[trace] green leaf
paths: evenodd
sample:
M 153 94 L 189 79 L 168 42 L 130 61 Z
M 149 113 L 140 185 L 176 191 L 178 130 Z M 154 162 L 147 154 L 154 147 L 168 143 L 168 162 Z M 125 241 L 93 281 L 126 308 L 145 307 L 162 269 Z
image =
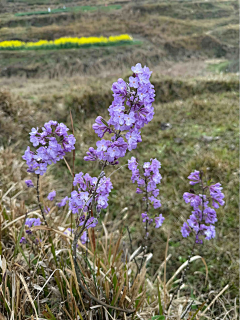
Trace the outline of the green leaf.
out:
M 161 315 L 157 315 L 155 316 L 154 316 L 150 319 L 153 320 L 165 320 L 165 316 Z
M 17 241 L 14 252 L 14 256 L 16 255 L 19 250 L 20 252 L 19 247 L 20 241 L 22 236 L 25 225 L 26 219 L 27 219 L 27 215 L 26 214 L 22 225 L 22 226 L 20 230 L 20 233 L 19 233 Z
M 159 310 L 159 314 L 162 315 L 163 315 L 163 311 L 161 302 L 161 298 L 159 286 L 157 284 L 158 298 Z
M 48 319 L 51 320 L 57 320 L 55 317 L 47 304 L 45 304 L 45 306 L 48 312 Z
M 207 185 L 210 186 L 212 182 L 212 179 L 211 179 L 207 181 Z
M 203 308 L 206 302 L 203 302 L 199 307 L 198 309 L 191 318 L 190 320 L 194 320 L 199 311 Z
M 101 117 L 101 121 L 105 126 L 109 127 L 108 123 L 102 118 Z

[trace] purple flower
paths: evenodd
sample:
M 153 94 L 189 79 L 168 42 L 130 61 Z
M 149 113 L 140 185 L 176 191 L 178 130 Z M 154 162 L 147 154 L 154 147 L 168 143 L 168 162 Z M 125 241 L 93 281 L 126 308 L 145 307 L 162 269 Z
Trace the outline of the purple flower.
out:
M 83 245 L 87 243 L 88 240 L 87 231 L 84 231 L 81 237 L 80 238 L 81 242 Z
M 98 222 L 97 218 L 91 217 L 90 217 L 86 223 L 86 227 L 87 229 L 97 227 L 95 226 L 99 223 Z M 80 223 L 80 225 L 84 224 L 82 223 L 84 222 Z
M 194 185 L 201 182 L 200 175 L 200 171 L 195 170 L 195 171 L 191 173 L 188 177 L 188 179 L 192 180 L 194 181 L 190 181 L 190 183 L 189 181 L 190 185 Z
M 197 233 L 199 230 L 199 221 L 197 217 L 195 216 L 197 215 L 192 214 L 188 220 L 187 221 L 190 227 Z
M 40 218 L 27 218 L 25 222 L 25 225 L 29 227 L 30 228 L 33 226 L 39 226 L 41 225 L 41 221 Z
M 51 201 L 53 201 L 56 195 L 56 191 L 54 189 L 53 191 L 49 193 L 47 199 Z
M 138 88 L 139 84 L 139 81 L 137 77 L 131 77 L 133 76 L 129 77 L 129 86 L 134 88 Z
M 215 237 L 215 227 L 212 225 L 208 226 L 207 226 L 204 231 L 204 235 L 206 236 L 205 239 L 208 240 L 209 240 Z
M 124 80 L 120 78 L 117 82 L 113 83 L 112 88 L 112 92 L 113 90 L 114 94 L 118 94 L 125 95 L 127 90 L 127 86 L 125 81 Z
M 127 126 L 131 126 L 135 121 L 135 115 L 133 111 L 129 112 L 131 113 L 125 115 L 124 117 L 125 123 Z
M 22 244 L 26 244 L 27 242 L 26 238 L 24 237 L 23 236 L 20 240 L 21 245 Z
M 107 150 L 110 144 L 110 141 L 109 140 L 105 140 L 103 139 L 101 140 L 96 143 L 97 147 L 97 150 L 98 152 L 105 151 Z
M 208 207 L 206 208 L 205 208 L 204 212 L 205 218 L 205 222 L 211 224 L 215 224 L 213 223 L 217 222 L 217 220 L 216 211 L 213 209 L 209 207 Z
M 155 217 L 155 219 L 156 227 L 154 228 L 158 228 L 161 227 L 163 222 L 165 219 L 162 215 L 161 213 L 159 216 L 160 217 Z
M 47 215 L 50 211 L 50 207 L 45 207 L 44 211 Z
M 25 180 L 25 182 L 28 188 L 34 187 L 34 185 L 32 181 L 33 180 Z
M 149 199 L 152 203 L 154 208 L 155 209 L 159 208 L 161 205 L 161 204 L 160 200 L 156 199 L 154 196 L 150 196 L 152 197 L 149 197 Z
M 188 237 L 190 235 L 191 231 L 191 230 L 186 222 L 185 223 L 184 221 L 183 226 L 181 230 L 183 238 L 184 237 Z
M 142 141 L 140 131 L 139 131 L 136 129 L 132 130 L 131 129 L 128 133 L 127 131 L 126 138 L 128 142 L 128 150 L 130 151 L 134 149 L 136 149 L 137 145 L 137 143 Z
M 88 205 L 92 202 L 92 197 L 89 195 L 93 194 L 96 187 L 97 180 L 96 176 L 92 178 L 89 174 L 85 174 L 84 177 L 82 172 L 75 175 L 73 186 L 79 184 L 78 192 L 77 190 L 72 191 L 71 196 L 69 199 L 69 209 L 74 213 L 78 213 L 80 209 L 87 210 Z M 110 178 L 103 177 L 100 181 L 97 188 L 95 197 L 95 201 L 97 205 L 97 209 L 99 210 L 107 208 L 108 204 L 108 197 L 110 192 L 113 187 Z
M 158 191 L 157 186 L 161 181 L 161 176 L 159 172 L 159 169 L 161 166 L 160 162 L 156 159 L 150 159 L 150 162 L 145 162 L 143 166 L 145 179 L 143 179 L 140 175 L 139 169 L 138 168 L 138 164 L 135 158 L 133 156 L 130 161 L 129 159 L 128 162 L 128 167 L 132 172 L 132 179 L 131 177 L 132 182 L 137 182 L 138 184 L 137 193 L 143 193 L 142 189 L 144 188 L 148 194 L 148 198 L 151 202 L 153 205 L 154 209 L 160 208 L 161 204 L 160 200 L 156 198 L 159 194 L 159 189 Z
M 225 195 L 221 192 L 222 188 L 220 183 L 216 183 L 216 184 L 210 186 L 209 189 L 210 195 L 212 199 L 212 204 L 214 208 L 219 208 L 219 205 L 223 206 L 225 203 L 224 199 L 223 201 L 224 196 Z
M 184 199 L 186 203 L 190 203 L 191 206 L 195 209 L 199 207 L 202 203 L 202 199 L 197 195 L 191 193 L 185 192 L 183 195 L 183 199 Z
M 134 65 L 131 69 L 135 74 L 139 74 L 143 72 L 143 69 L 140 63 L 137 63 L 135 67 Z
M 104 120 L 103 119 L 101 116 L 98 116 L 95 121 L 97 123 L 94 123 L 92 127 L 96 134 L 98 134 L 99 137 L 102 138 L 106 132 L 112 133 L 110 132 L 112 132 L 110 128 L 103 123 Z M 105 122 L 107 123 L 106 120 Z
M 66 204 L 69 199 L 67 196 L 64 198 L 58 203 L 57 204 L 58 207 L 62 207 L 66 205 Z
M 38 132 L 38 127 L 37 129 L 33 128 L 32 129 L 30 133 L 29 132 L 30 136 L 30 141 L 33 145 L 35 147 L 39 145 L 40 136 Z M 36 135 L 39 135 L 39 137 L 36 137 Z
M 62 123 L 59 124 L 55 121 L 50 120 L 49 122 L 44 124 L 44 127 L 42 127 L 42 132 L 39 131 L 39 129 L 32 128 L 32 131 L 30 133 L 30 140 L 34 147 L 40 146 L 33 153 L 28 146 L 22 158 L 27 161 L 26 162 L 28 166 L 28 172 L 34 172 L 37 174 L 43 175 L 47 171 L 47 166 L 58 161 L 62 159 L 66 153 L 71 151 L 76 148 L 74 146 L 76 140 L 73 135 L 68 135 L 67 132 L 69 129 Z M 57 141 L 56 136 L 60 137 L 60 142 Z

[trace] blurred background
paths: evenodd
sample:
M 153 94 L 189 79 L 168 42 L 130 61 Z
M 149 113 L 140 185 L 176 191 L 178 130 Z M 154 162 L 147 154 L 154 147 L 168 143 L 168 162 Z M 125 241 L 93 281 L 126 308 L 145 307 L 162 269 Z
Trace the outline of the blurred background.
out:
M 160 211 L 167 219 L 160 231 L 152 231 L 150 236 L 149 251 L 154 252 L 154 257 L 149 263 L 149 272 L 153 275 L 164 258 L 166 239 L 170 235 L 169 252 L 172 256 L 169 262 L 168 276 L 187 259 L 192 243 L 190 239 L 183 239 L 180 232 L 181 226 L 192 210 L 184 204 L 182 197 L 183 192 L 189 191 L 187 176 L 195 169 L 204 171 L 206 179 L 222 183 L 226 199 L 226 206 L 218 210 L 218 218 L 216 239 L 196 248 L 195 254 L 203 255 L 209 268 L 209 280 L 205 287 L 205 269 L 201 262 L 196 261 L 188 278 L 192 285 L 191 296 L 218 290 L 229 283 L 230 289 L 223 298 L 232 302 L 238 295 L 238 181 L 238 74 L 239 6 L 236 0 L 203 1 L 199 0 L 112 1 L 92 0 L 85 1 L 67 0 L 0 0 L 0 42 L 11 41 L 36 42 L 42 40 L 55 40 L 61 37 L 95 37 L 128 34 L 134 39 L 133 43 L 102 47 L 41 49 L 37 50 L 0 50 L 0 187 L 3 193 L 11 187 L 8 197 L 31 205 L 35 196 L 24 185 L 24 180 L 27 176 L 25 165 L 21 159 L 29 140 L 29 132 L 32 127 L 39 127 L 51 119 L 63 122 L 71 127 L 70 110 L 73 116 L 75 135 L 77 139 L 76 149 L 75 172 L 83 171 L 98 176 L 99 168 L 96 164 L 83 162 L 83 157 L 90 146 L 95 146 L 97 137 L 91 127 L 97 115 L 108 117 L 107 109 L 112 100 L 111 84 L 120 77 L 126 80 L 131 74 L 131 66 L 139 62 L 153 70 L 152 81 L 156 91 L 155 114 L 153 121 L 142 130 L 143 143 L 126 158 L 136 155 L 143 162 L 156 157 L 162 164 L 161 173 L 163 177 L 160 192 L 162 206 Z M 130 180 L 131 175 L 126 168 L 113 175 L 114 188 L 112 192 L 108 214 L 108 225 L 113 219 L 121 221 L 122 232 L 126 232 L 125 224 L 131 227 L 134 249 L 141 245 L 144 233 L 141 220 L 142 204 Z M 55 188 L 59 198 L 71 193 L 71 177 L 64 162 L 51 167 L 45 179 L 44 195 Z M 71 164 L 72 154 L 67 159 Z M 122 159 L 121 164 L 125 164 L 127 159 Z

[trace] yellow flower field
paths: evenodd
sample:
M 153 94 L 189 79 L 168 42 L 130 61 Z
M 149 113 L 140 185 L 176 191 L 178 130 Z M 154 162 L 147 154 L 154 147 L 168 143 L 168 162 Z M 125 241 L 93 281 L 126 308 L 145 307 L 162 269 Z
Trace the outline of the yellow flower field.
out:
M 102 37 L 86 37 L 76 38 L 78 37 L 72 38 L 73 37 L 65 38 L 61 38 L 54 40 L 40 40 L 37 42 L 24 42 L 16 40 L 6 41 L 0 42 L 0 50 L 31 50 L 42 49 L 75 48 L 82 47 L 99 46 L 112 45 L 124 43 L 128 43 L 133 41 L 133 38 L 127 34 L 122 34 L 122 35 L 106 37 L 100 36 Z

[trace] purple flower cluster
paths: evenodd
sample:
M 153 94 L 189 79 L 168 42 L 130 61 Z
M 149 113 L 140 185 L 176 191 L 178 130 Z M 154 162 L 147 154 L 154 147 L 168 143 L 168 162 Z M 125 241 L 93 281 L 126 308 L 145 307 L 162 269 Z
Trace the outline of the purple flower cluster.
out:
M 183 198 L 185 202 L 190 204 L 193 208 L 192 214 L 186 222 L 185 221 L 181 230 L 183 237 L 188 237 L 193 230 L 196 236 L 196 243 L 203 243 L 199 236 L 205 236 L 205 240 L 209 240 L 215 237 L 215 227 L 214 225 L 217 221 L 217 217 L 215 209 L 220 207 L 219 205 L 223 206 L 225 202 L 223 201 L 224 195 L 221 191 L 222 189 L 221 185 L 222 184 L 218 183 L 210 186 L 202 187 L 203 191 L 208 190 L 210 195 L 208 198 L 205 194 L 201 194 L 189 193 L 187 192 L 183 194 Z M 192 181 L 190 181 L 190 185 L 194 185 L 199 183 L 202 185 L 202 182 L 200 172 L 195 170 L 195 172 L 191 173 L 188 178 Z
M 51 120 L 43 126 L 41 133 L 38 127 L 36 130 L 34 127 L 30 133 L 30 141 L 34 147 L 39 147 L 34 152 L 30 150 L 29 145 L 22 158 L 27 162 L 28 167 L 28 172 L 34 172 L 37 174 L 43 175 L 47 171 L 47 166 L 60 160 L 64 157 L 66 153 L 71 151 L 76 148 L 74 147 L 76 139 L 72 134 L 68 135 L 67 131 L 69 130 L 63 123 L 59 123 Z
M 85 225 L 86 230 L 87 229 L 97 227 L 95 226 L 99 223 L 98 222 L 97 218 L 91 217 L 87 220 L 87 221 Z M 84 224 L 85 220 L 85 216 L 84 215 L 80 217 L 80 221 L 79 225 L 82 226 Z
M 25 222 L 25 226 L 28 226 L 26 227 L 31 228 L 33 226 L 39 226 L 41 225 L 41 221 L 40 218 L 27 218 Z M 27 234 L 31 234 L 32 233 L 31 230 L 26 230 L 26 231 Z
M 25 226 L 28 226 L 26 227 L 31 228 L 33 226 L 39 226 L 41 225 L 41 221 L 40 218 L 27 218 L 25 222 Z M 20 240 L 20 244 L 25 244 L 29 241 L 24 237 L 23 236 Z M 27 228 L 26 233 L 27 235 L 31 235 L 32 233 L 32 231 L 28 229 Z M 36 239 L 33 241 L 37 244 L 39 242 L 38 239 Z
M 41 225 L 41 221 L 40 218 L 27 218 L 25 222 L 25 225 L 29 227 L 30 228 L 33 226 L 39 226 Z
M 145 162 L 143 166 L 143 171 L 144 169 L 143 176 L 145 177 L 142 177 L 138 168 L 138 163 L 135 157 L 131 157 L 131 160 L 128 160 L 128 167 L 132 172 L 132 177 L 131 179 L 133 183 L 137 181 L 138 187 L 136 191 L 138 193 L 144 193 L 146 194 L 148 199 L 152 204 L 155 210 L 161 206 L 160 200 L 156 198 L 159 194 L 159 190 L 157 187 L 161 180 L 161 174 L 159 173 L 159 169 L 161 166 L 160 162 L 156 159 L 150 159 L 150 162 Z
M 161 227 L 163 222 L 165 219 L 162 215 L 161 213 L 159 216 L 154 218 L 156 226 L 154 227 L 157 228 Z M 142 216 L 141 214 L 143 221 L 143 223 L 146 223 L 150 225 L 153 221 L 154 220 L 150 218 L 146 212 L 144 212 L 143 214 L 142 212 Z
M 112 86 L 114 100 L 108 110 L 109 110 L 110 119 L 106 122 L 102 117 L 98 116 L 93 126 L 94 131 L 102 139 L 106 132 L 115 134 L 108 140 L 103 139 L 97 142 L 97 150 L 91 147 L 84 158 L 87 161 L 97 161 L 95 160 L 106 161 L 113 165 L 117 164 L 119 158 L 125 156 L 127 149 L 130 151 L 136 148 L 138 143 L 142 141 L 140 129 L 152 120 L 154 113 L 154 109 L 152 105 L 155 95 L 154 87 L 149 80 L 152 72 L 146 66 L 142 68 L 141 64 L 139 63 L 134 67 L 132 67 L 133 74 L 129 79 L 129 83 L 127 83 L 122 79 L 118 79 Z
M 75 190 L 71 192 L 71 196 L 69 199 L 69 209 L 74 213 L 78 213 L 80 209 L 84 211 L 82 212 L 87 212 L 89 206 L 92 202 L 94 193 L 95 193 L 95 200 L 97 207 L 98 212 L 99 210 L 107 208 L 108 204 L 108 197 L 110 192 L 113 187 L 110 178 L 102 177 L 95 191 L 98 178 L 94 177 L 91 177 L 88 173 L 84 175 L 81 171 L 80 173 L 76 174 L 73 183 L 74 186 L 78 186 L 78 191 Z
M 161 205 L 160 200 L 156 198 L 159 194 L 159 190 L 157 186 L 161 181 L 161 174 L 158 172 L 161 166 L 160 162 L 156 159 L 150 159 L 150 162 L 145 162 L 142 168 L 143 170 L 143 175 L 140 174 L 140 170 L 138 168 L 138 163 L 135 157 L 131 157 L 131 160 L 128 160 L 128 168 L 132 171 L 132 175 L 131 179 L 133 183 L 137 182 L 138 186 L 135 193 L 141 194 L 145 194 L 144 200 L 147 201 L 147 208 L 146 212 L 142 213 L 142 218 L 144 223 L 146 223 L 146 226 L 151 224 L 154 221 L 148 215 L 148 201 L 150 201 L 155 209 L 159 208 Z M 155 224 L 156 224 L 155 228 L 159 228 L 162 224 L 165 219 L 160 213 L 159 217 L 155 217 Z

